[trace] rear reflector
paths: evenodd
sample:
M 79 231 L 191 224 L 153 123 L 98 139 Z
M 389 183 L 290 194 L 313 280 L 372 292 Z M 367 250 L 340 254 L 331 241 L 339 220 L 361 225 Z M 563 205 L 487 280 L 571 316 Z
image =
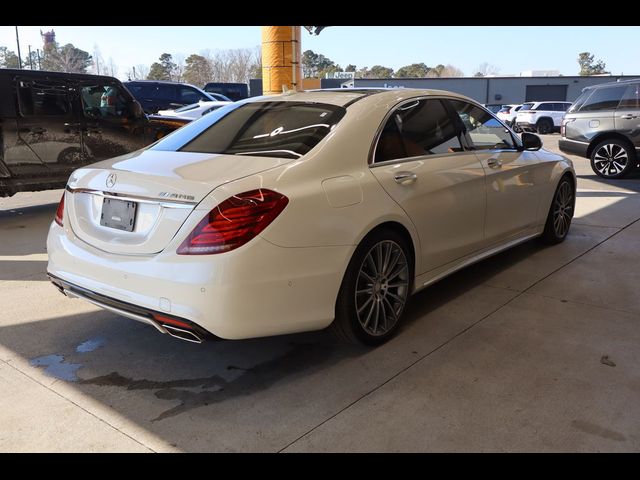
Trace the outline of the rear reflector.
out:
M 158 314 L 153 314 L 154 319 L 160 323 L 163 324 L 167 324 L 176 326 L 188 329 L 192 329 L 191 325 L 181 321 L 168 317 Z
M 64 192 L 58 206 L 55 217 L 55 221 L 58 225 L 62 227 L 63 226 L 64 214 L 64 206 L 65 194 Z
M 183 255 L 195 255 L 223 253 L 239 247 L 250 241 L 262 231 L 281 213 L 288 203 L 288 198 L 280 193 L 265 189 L 257 189 L 231 197 L 222 202 L 204 217 L 179 247 L 177 253 Z

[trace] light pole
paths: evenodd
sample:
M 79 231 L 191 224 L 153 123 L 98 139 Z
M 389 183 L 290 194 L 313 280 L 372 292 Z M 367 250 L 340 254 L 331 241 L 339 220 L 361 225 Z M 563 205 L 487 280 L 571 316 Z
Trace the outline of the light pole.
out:
M 16 35 L 17 47 L 18 55 L 19 69 L 22 69 L 21 58 L 20 48 L 18 31 L 18 27 L 16 25 L 15 27 Z

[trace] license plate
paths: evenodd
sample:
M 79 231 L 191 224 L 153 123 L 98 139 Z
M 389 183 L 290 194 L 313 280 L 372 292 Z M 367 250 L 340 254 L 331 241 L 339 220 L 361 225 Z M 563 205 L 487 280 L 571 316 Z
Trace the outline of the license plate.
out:
M 137 207 L 137 203 L 129 201 L 108 198 L 104 198 L 103 201 L 100 225 L 129 232 L 133 231 L 135 224 L 135 220 Z

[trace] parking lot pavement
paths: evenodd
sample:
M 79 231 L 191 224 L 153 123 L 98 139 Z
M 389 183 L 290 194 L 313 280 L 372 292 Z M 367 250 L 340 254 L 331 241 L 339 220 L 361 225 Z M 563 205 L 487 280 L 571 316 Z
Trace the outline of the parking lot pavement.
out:
M 549 248 L 532 241 L 465 269 L 416 295 L 408 308 L 407 322 L 397 337 L 377 349 L 338 345 L 323 332 L 241 341 L 223 341 L 195 345 L 157 334 L 154 328 L 119 317 L 78 300 L 64 298 L 46 279 L 45 237 L 61 191 L 22 194 L 0 201 L 0 390 L 9 394 L 0 395 L 0 451 L 638 451 L 640 447 L 640 328 L 640 298 L 633 293 L 640 279 L 637 267 L 640 242 L 640 177 L 608 183 L 593 174 L 586 159 L 573 157 L 579 177 L 576 216 L 566 242 Z M 546 149 L 557 150 L 558 135 L 543 136 Z

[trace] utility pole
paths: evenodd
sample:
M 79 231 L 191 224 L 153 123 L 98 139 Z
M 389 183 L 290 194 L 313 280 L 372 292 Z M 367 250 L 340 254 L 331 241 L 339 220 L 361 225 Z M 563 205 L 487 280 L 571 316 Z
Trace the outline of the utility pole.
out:
M 32 56 L 31 47 L 32 46 L 28 45 L 28 49 L 29 55 L 28 59 L 29 61 L 30 69 L 33 70 L 33 63 Z
M 19 69 L 22 69 L 21 57 L 20 48 L 18 31 L 18 27 L 16 26 L 15 25 L 16 37 L 17 45 L 18 57 L 19 65 Z
M 137 74 L 136 76 L 135 66 L 132 67 L 134 80 L 137 80 Z
M 36 50 L 38 62 L 38 69 L 42 71 L 41 60 L 39 49 Z

